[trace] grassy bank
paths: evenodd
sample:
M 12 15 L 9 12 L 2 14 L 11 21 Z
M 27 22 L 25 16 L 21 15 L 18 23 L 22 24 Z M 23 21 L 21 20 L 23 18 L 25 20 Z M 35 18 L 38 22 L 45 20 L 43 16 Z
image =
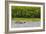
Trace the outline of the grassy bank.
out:
M 24 22 L 29 22 L 36 21 L 40 21 L 40 18 L 13 18 L 14 21 L 21 22 L 19 21 Z

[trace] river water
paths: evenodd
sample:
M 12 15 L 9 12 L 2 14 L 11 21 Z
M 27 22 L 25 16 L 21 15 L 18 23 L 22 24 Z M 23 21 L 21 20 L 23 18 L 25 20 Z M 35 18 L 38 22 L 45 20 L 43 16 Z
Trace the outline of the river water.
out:
M 32 22 L 20 23 L 16 23 L 12 22 L 11 25 L 12 28 L 17 28 L 28 27 L 39 27 L 41 23 L 40 21 L 36 22 Z

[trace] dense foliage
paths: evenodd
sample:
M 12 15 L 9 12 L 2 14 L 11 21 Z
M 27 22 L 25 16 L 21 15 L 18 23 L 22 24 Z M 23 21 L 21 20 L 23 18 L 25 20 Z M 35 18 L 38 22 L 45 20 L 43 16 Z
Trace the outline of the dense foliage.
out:
M 15 17 L 22 18 L 40 18 L 40 7 L 36 7 L 26 6 L 12 6 L 12 17 L 15 18 Z

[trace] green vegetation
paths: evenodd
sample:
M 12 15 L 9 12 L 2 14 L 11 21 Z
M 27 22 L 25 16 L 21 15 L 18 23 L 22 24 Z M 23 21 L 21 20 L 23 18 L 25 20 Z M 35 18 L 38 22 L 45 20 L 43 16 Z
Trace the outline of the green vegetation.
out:
M 22 18 L 40 18 L 40 7 L 36 7 L 24 6 L 12 6 L 12 18 L 17 18 L 15 17 Z
M 22 22 L 20 21 L 24 22 L 28 22 L 35 21 L 40 21 L 40 18 L 16 18 L 12 19 L 18 22 Z
M 40 12 L 41 8 L 40 7 L 36 7 L 26 6 L 12 6 L 12 16 L 13 20 L 14 20 L 18 22 L 19 21 L 23 21 L 21 22 L 25 21 L 28 22 L 26 21 L 31 21 L 29 22 L 34 21 L 40 21 Z

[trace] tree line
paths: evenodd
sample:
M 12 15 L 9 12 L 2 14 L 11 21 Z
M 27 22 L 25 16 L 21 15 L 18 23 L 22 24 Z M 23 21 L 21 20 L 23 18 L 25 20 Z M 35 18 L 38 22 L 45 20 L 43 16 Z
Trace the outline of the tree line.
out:
M 40 18 L 40 7 L 36 7 L 26 6 L 12 6 L 12 17 L 14 18 L 18 17 L 19 18 Z

